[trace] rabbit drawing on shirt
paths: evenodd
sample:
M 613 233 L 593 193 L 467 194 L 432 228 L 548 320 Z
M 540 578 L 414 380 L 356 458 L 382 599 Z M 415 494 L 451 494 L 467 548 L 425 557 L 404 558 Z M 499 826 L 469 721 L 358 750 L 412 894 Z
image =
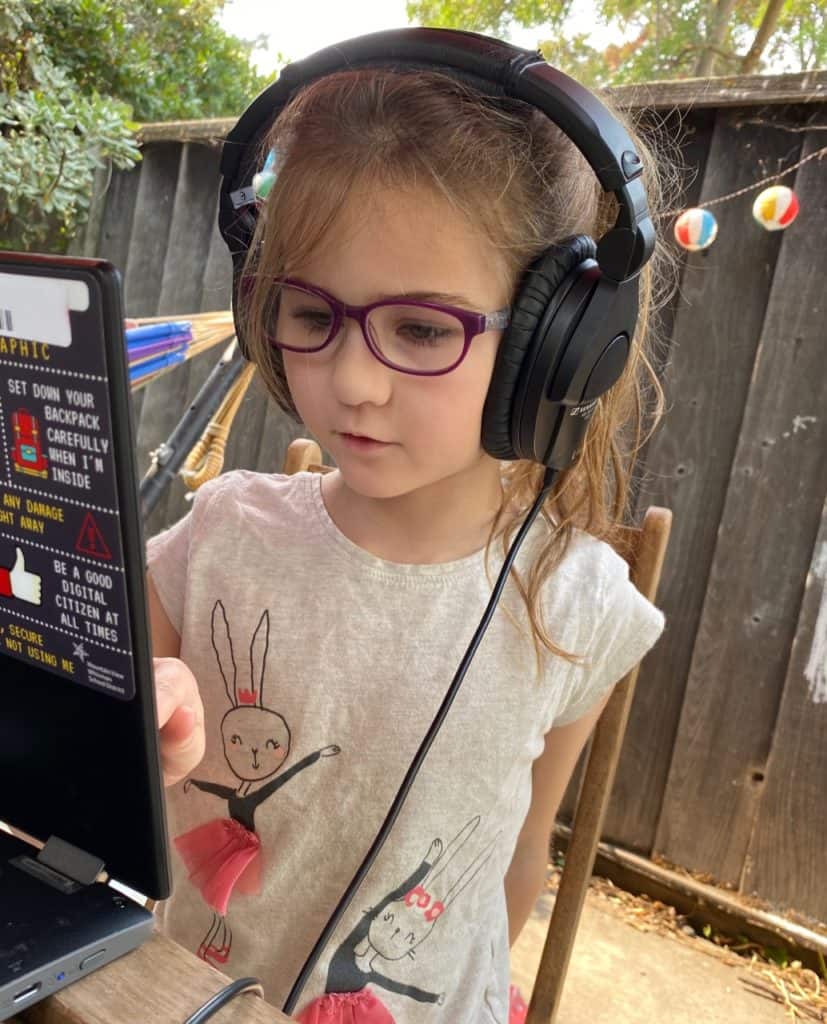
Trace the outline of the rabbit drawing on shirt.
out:
M 328 968 L 326 995 L 319 998 L 315 1005 L 323 1009 L 330 993 L 354 993 L 362 991 L 370 984 L 404 995 L 419 1002 L 443 1003 L 445 994 L 427 991 L 388 976 L 385 971 L 391 962 L 416 958 L 415 950 L 431 935 L 437 922 L 489 861 L 499 838 L 499 833 L 474 855 L 465 849 L 481 821 L 478 814 L 464 825 L 445 848 L 439 837 L 433 840 L 423 861 L 401 885 L 368 910 L 334 954 Z
M 240 681 L 224 604 L 219 599 L 213 607 L 211 623 L 212 644 L 231 707 L 222 718 L 221 729 L 225 759 L 239 784 L 235 787 L 190 777 L 183 786 L 186 793 L 193 787 L 227 800 L 229 817 L 200 825 L 173 841 L 188 868 L 190 877 L 214 911 L 213 921 L 197 953 L 206 960 L 227 963 L 233 938 L 226 921 L 227 908 L 232 892 L 253 893 L 260 889 L 261 865 L 260 840 L 255 830 L 255 813 L 260 806 L 290 780 L 319 760 L 340 754 L 339 745 L 328 745 L 306 756 L 284 772 L 278 774 L 290 754 L 292 736 L 285 718 L 263 702 L 270 632 L 269 611 L 263 611 L 250 643 L 250 683 Z

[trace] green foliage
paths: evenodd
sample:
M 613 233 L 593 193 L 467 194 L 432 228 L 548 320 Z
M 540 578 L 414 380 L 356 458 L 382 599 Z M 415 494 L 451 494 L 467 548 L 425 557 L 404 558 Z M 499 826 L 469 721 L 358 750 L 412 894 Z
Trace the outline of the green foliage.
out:
M 790 958 L 788 950 L 783 946 L 765 946 L 764 950 L 766 957 L 780 967 L 788 967 L 790 963 Z
M 27 4 L 39 30 L 47 54 L 54 63 L 64 69 L 84 92 L 95 90 L 131 104 L 135 121 L 194 119 L 237 115 L 268 82 L 250 64 L 251 53 L 262 43 L 262 39 L 246 42 L 226 34 L 216 20 L 225 0 L 28 0 Z
M 0 0 L 0 247 L 63 251 L 88 214 L 96 167 L 131 168 L 141 157 L 133 135 L 139 121 L 199 118 L 237 114 L 267 82 L 250 65 L 250 55 L 260 41 L 245 42 L 227 35 L 215 20 L 224 0 Z
M 822 0 L 786 0 L 782 17 L 779 22 L 779 28 L 768 46 L 767 56 L 780 61 L 794 69 L 807 70 L 827 68 L 827 9 Z
M 647 81 L 693 77 L 699 74 L 739 74 L 743 60 L 767 12 L 768 0 L 652 0 L 596 0 L 597 25 L 617 32 L 617 41 L 600 51 L 589 43 L 587 34 L 574 35 L 565 24 L 576 8 L 572 0 L 408 0 L 408 19 L 421 24 L 483 32 L 506 38 L 513 27 L 538 28 L 538 45 L 547 59 L 592 87 Z M 767 72 L 771 65 L 791 71 L 824 67 L 827 63 L 827 13 L 822 0 L 786 0 L 776 21 L 770 18 L 772 31 L 756 70 Z M 714 26 L 718 18 L 723 17 L 720 37 L 714 38 Z M 701 70 L 705 55 L 709 62 L 709 70 Z
M 83 96 L 67 73 L 52 63 L 23 4 L 0 4 L 0 135 L 0 247 L 64 249 L 75 228 L 87 218 L 93 173 L 106 157 L 117 167 L 131 167 L 140 156 L 131 131 L 130 111 L 127 105 L 93 91 Z

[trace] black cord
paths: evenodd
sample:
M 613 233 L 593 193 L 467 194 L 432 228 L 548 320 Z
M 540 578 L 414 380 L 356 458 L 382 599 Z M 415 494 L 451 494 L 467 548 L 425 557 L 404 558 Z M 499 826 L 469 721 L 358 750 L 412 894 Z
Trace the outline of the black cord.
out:
M 243 977 L 232 982 L 218 992 L 185 1020 L 184 1024 L 199 1024 L 211 1017 L 223 1006 L 239 995 L 248 992 L 255 992 L 259 997 L 263 997 L 263 990 L 260 981 L 253 977 Z
M 381 849 L 404 804 L 411 786 L 451 706 L 472 659 L 487 628 L 507 579 L 511 566 L 524 539 L 539 511 L 557 473 L 554 468 L 547 468 L 540 491 L 525 519 L 507 554 L 484 613 L 461 661 L 439 709 L 411 763 L 378 833 L 310 953 L 283 1006 L 283 1012 L 289 1015 L 293 1010 L 301 992 L 326 945 Z

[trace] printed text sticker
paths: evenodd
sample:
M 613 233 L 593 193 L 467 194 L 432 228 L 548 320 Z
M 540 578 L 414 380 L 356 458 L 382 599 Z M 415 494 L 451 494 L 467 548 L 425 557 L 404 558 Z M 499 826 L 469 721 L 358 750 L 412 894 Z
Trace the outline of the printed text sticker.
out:
M 120 531 L 100 299 L 95 282 L 15 273 L 0 273 L 0 594 L 0 651 L 121 699 L 132 699 L 135 691 Z

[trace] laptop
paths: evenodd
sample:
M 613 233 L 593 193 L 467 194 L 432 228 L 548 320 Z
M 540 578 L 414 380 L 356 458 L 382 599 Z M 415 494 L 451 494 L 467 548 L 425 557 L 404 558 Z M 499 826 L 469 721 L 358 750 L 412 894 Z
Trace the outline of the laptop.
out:
M 0 721 L 0 843 L 0 1020 L 5 1020 L 139 945 L 153 933 L 153 916 L 128 889 L 158 900 L 169 896 L 170 879 L 144 579 L 145 574 L 119 273 L 104 260 L 0 252 Z

